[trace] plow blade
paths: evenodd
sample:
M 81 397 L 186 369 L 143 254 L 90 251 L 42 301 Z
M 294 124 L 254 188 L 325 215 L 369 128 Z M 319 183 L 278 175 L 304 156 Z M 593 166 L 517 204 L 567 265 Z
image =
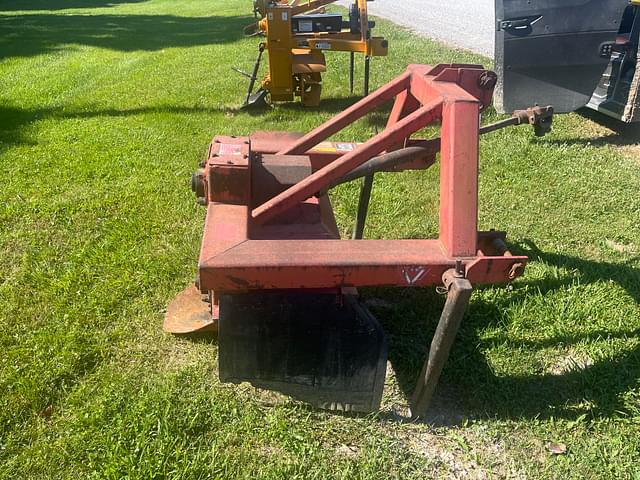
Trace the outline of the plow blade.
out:
M 216 310 L 218 309 L 214 307 L 213 318 L 210 304 L 203 300 L 203 296 L 195 285 L 191 285 L 176 296 L 168 306 L 163 326 L 165 332 L 181 335 L 211 332 L 217 331 Z
M 269 108 L 269 104 L 266 99 L 268 92 L 262 89 L 257 90 L 259 91 L 249 95 L 245 103 L 241 108 L 243 110 L 257 110 Z
M 248 382 L 256 387 L 277 391 L 324 409 L 343 411 L 369 412 L 379 409 L 386 374 L 387 346 L 385 335 L 377 320 L 354 296 L 344 295 L 342 305 L 338 304 L 336 294 L 274 292 L 276 293 L 253 293 L 222 296 L 220 301 L 219 350 L 219 373 L 221 381 L 235 383 Z

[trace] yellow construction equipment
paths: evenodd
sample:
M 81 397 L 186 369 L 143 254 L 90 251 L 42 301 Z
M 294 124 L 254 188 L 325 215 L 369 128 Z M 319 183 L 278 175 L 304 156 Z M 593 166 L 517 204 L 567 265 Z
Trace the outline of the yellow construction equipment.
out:
M 271 102 L 292 101 L 297 95 L 304 106 L 317 106 L 320 101 L 322 86 L 322 73 L 326 71 L 325 51 L 350 52 L 350 89 L 353 93 L 355 54 L 359 53 L 365 56 L 364 75 L 364 94 L 368 95 L 368 90 L 371 56 L 387 56 L 388 44 L 387 39 L 372 36 L 371 31 L 375 24 L 368 19 L 367 0 L 355 0 L 349 11 L 349 20 L 344 22 L 341 14 L 324 13 L 323 7 L 338 0 L 277 1 L 255 0 L 253 12 L 261 17 L 255 26 L 250 26 L 248 33 L 263 35 L 266 39 L 259 44 L 259 53 L 252 75 L 236 70 L 250 78 L 245 107 L 265 102 L 268 95 Z M 257 92 L 252 92 L 257 79 L 262 54 L 266 49 L 270 66 Z

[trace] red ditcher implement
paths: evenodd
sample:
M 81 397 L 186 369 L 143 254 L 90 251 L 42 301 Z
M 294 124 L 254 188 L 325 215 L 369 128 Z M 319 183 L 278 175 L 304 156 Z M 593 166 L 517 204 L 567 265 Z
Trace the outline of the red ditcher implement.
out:
M 509 125 L 532 124 L 540 136 L 551 126 L 552 109 L 537 107 L 513 113 L 513 117 L 482 129 L 479 124 L 480 114 L 490 103 L 497 75 L 477 65 L 410 65 L 405 73 L 309 133 L 258 132 L 248 137 L 214 137 L 202 169 L 194 175 L 192 187 L 207 212 L 198 269 L 197 290 L 193 287 L 179 295 L 169 307 L 164 329 L 178 333 L 217 328 L 219 336 L 219 370 L 222 381 L 249 381 L 257 387 L 275 389 L 325 408 L 368 412 L 379 408 L 385 377 L 387 354 L 384 332 L 372 314 L 357 299 L 357 288 L 372 286 L 424 287 L 444 286 L 449 294 L 412 400 L 412 414 L 417 417 L 425 413 L 470 298 L 473 285 L 508 282 L 522 274 L 528 258 L 511 254 L 505 244 L 504 232 L 477 232 L 479 135 Z M 361 240 L 374 172 L 429 168 L 440 153 L 440 238 L 416 240 Z M 364 177 L 354 238 L 341 241 L 327 192 L 334 185 Z M 338 143 L 326 141 L 333 135 L 391 99 L 395 99 L 385 130 L 363 143 Z M 412 138 L 413 133 L 436 123 L 441 124 L 441 138 L 422 140 Z

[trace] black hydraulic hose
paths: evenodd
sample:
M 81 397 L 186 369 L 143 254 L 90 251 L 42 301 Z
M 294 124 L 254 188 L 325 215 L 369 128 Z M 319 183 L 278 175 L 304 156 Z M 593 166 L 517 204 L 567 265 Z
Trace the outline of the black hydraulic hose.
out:
M 410 146 L 380 155 L 372 158 L 334 182 L 328 187 L 330 189 L 342 184 L 383 171 L 391 170 L 395 167 L 429 155 L 433 155 L 440 151 L 441 143 L 441 138 L 430 139 L 432 140 L 419 141 L 414 143 Z M 517 125 L 524 123 L 522 116 L 518 116 L 514 113 L 513 117 L 479 128 L 479 135 L 493 132 L 506 127 Z

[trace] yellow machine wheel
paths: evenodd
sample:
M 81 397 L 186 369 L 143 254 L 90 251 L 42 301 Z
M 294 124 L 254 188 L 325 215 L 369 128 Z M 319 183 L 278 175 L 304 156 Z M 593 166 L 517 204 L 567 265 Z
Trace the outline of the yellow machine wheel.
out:
M 319 105 L 320 101 L 322 88 L 321 79 L 321 73 L 311 73 L 309 74 L 300 74 L 294 75 L 294 83 L 296 86 L 296 95 L 300 96 L 302 105 L 309 107 L 314 107 Z

